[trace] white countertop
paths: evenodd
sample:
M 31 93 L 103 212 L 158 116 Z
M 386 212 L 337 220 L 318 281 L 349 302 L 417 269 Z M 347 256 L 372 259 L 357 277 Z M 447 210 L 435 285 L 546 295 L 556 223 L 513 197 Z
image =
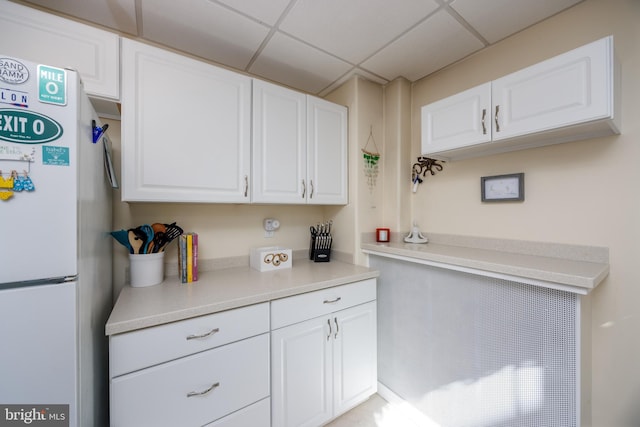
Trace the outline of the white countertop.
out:
M 609 273 L 608 252 L 606 248 L 531 242 L 490 239 L 448 238 L 439 236 L 425 244 L 406 243 L 400 240 L 385 243 L 363 242 L 362 247 L 363 251 L 370 254 L 426 263 L 433 265 L 488 275 L 503 275 L 508 278 L 526 283 L 555 285 L 559 288 L 564 288 L 585 294 L 603 281 Z
M 336 261 L 317 263 L 304 259 L 294 259 L 292 268 L 268 272 L 259 272 L 247 266 L 199 272 L 199 281 L 188 284 L 181 284 L 177 276 L 167 277 L 162 284 L 147 287 L 137 288 L 125 286 L 119 296 L 105 327 L 106 336 L 185 319 L 272 300 L 367 279 L 378 277 L 378 272 L 372 269 Z

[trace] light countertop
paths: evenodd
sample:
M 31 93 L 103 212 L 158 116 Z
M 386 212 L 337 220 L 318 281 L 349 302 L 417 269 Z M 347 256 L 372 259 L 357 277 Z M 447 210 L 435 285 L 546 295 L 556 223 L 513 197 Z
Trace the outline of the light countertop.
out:
M 508 276 L 516 280 L 544 282 L 575 289 L 580 293 L 586 294 L 604 280 L 609 273 L 608 252 L 607 248 L 548 243 L 461 237 L 462 236 L 428 235 L 429 242 L 425 244 L 406 243 L 400 239 L 385 243 L 378 243 L 370 239 L 362 243 L 362 250 L 370 254 L 397 258 L 409 261 L 439 264 L 444 268 L 451 267 Z
M 231 309 L 331 287 L 376 277 L 380 274 L 376 270 L 333 260 L 327 263 L 315 263 L 306 259 L 294 259 L 292 268 L 267 272 L 259 272 L 247 266 L 199 272 L 199 281 L 183 285 L 176 276 L 167 277 L 163 283 L 154 286 L 135 288 L 125 285 L 119 296 L 105 327 L 106 335 L 111 335 Z

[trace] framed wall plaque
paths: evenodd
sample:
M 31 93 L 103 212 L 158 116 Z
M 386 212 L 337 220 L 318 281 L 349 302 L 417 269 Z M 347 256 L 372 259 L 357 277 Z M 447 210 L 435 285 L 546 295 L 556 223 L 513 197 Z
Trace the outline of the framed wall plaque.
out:
M 524 201 L 524 173 L 518 173 L 514 174 L 498 175 L 495 176 L 481 177 L 481 202 L 488 202 Z

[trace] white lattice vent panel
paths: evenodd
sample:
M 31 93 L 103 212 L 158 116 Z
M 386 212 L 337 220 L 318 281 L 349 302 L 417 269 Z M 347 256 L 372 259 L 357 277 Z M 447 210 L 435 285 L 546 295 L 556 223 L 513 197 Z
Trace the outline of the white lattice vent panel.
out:
M 378 293 L 379 345 L 379 381 L 421 411 L 434 427 L 577 427 L 578 319 L 578 296 L 572 293 L 435 268 L 372 256 L 371 265 L 381 271 Z

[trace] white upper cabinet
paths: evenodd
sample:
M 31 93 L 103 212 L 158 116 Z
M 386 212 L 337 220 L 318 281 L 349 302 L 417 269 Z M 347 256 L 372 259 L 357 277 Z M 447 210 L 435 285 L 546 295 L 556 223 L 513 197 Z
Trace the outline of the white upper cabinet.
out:
M 492 85 L 493 115 L 493 139 L 497 140 L 515 137 L 535 132 L 541 132 L 591 121 L 614 118 L 613 97 L 613 39 L 608 37 L 495 80 Z
M 422 107 L 422 154 L 447 160 L 459 159 L 602 136 L 619 133 L 618 91 L 612 37 L 607 37 L 552 58 L 488 83 L 426 106 Z M 490 98 L 490 110 L 487 111 L 487 102 L 484 97 Z
M 486 83 L 422 107 L 422 152 L 437 152 L 491 141 L 491 83 Z
M 347 109 L 342 106 L 259 80 L 254 80 L 253 92 L 252 191 L 252 201 L 256 203 L 321 204 L 347 204 Z
M 119 74 L 120 70 L 119 53 L 119 36 L 116 34 L 7 1 L 0 1 L 0 25 L 3 35 L 0 39 L 0 54 L 63 68 L 71 68 L 79 72 L 86 92 L 91 96 L 114 100 L 120 100 Z
M 307 174 L 306 113 L 306 96 L 302 93 L 255 79 L 253 85 L 253 106 L 252 151 L 253 155 L 252 182 L 252 201 L 258 203 L 288 203 L 292 204 L 305 203 L 306 198 Z
M 308 180 L 307 199 L 309 204 L 340 205 L 348 203 L 348 162 L 347 155 L 348 151 L 347 136 L 348 119 L 347 108 L 312 96 L 307 96 L 307 132 Z
M 251 78 L 180 55 L 127 39 L 122 39 L 122 200 L 127 201 L 203 202 L 223 202 L 228 203 L 249 202 L 251 109 Z

